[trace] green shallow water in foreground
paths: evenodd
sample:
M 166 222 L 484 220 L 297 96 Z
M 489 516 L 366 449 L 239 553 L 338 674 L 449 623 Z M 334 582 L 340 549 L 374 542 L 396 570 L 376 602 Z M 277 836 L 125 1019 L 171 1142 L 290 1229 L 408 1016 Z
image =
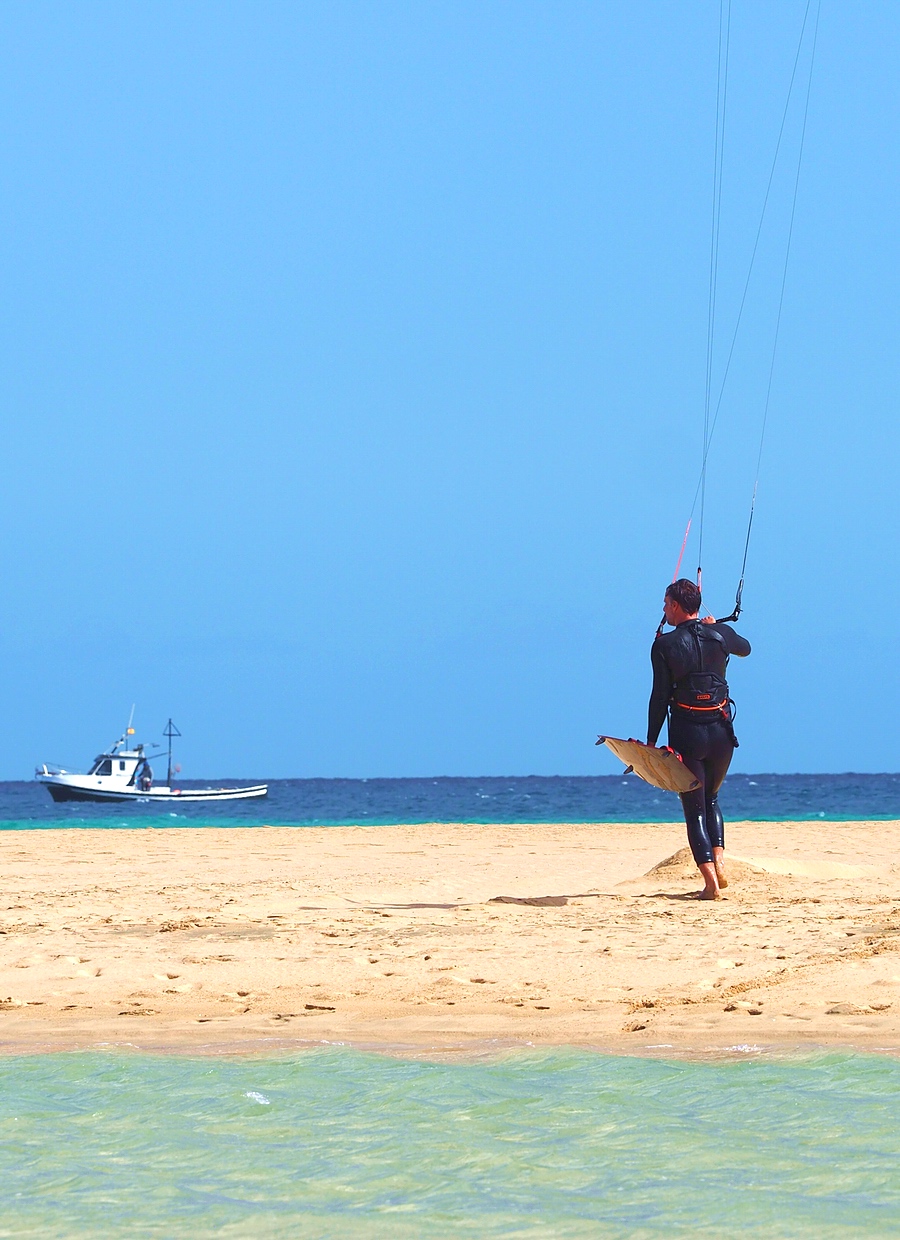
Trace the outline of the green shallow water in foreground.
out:
M 327 1048 L 284 1058 L 198 1058 L 96 1052 L 0 1058 L 0 1236 L 280 1237 L 645 1237 L 672 1236 L 835 1237 L 900 1235 L 900 1061 L 879 1056 L 831 1055 L 793 1059 L 760 1056 L 723 1064 L 612 1057 L 574 1051 L 522 1052 L 488 1061 L 426 1063 Z

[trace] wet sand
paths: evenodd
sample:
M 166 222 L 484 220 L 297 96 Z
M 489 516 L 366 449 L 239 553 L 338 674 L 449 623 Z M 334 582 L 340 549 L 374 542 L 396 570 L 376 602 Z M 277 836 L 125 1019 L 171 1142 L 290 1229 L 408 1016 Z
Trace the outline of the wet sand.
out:
M 19 1053 L 114 1044 L 194 1052 L 267 1050 L 327 1041 L 424 1053 L 527 1044 L 571 1044 L 632 1053 L 720 1054 L 732 1048 L 837 1046 L 900 1051 L 900 822 L 870 823 L 738 823 L 728 827 L 731 886 L 715 904 L 690 898 L 702 884 L 684 849 L 684 829 L 674 824 L 422 825 L 389 827 L 11 831 L 0 834 L 0 1052 Z

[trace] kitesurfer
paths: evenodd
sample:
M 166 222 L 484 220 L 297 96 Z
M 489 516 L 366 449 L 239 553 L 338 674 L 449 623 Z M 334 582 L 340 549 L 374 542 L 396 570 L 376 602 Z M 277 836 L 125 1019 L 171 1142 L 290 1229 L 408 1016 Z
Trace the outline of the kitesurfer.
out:
M 725 672 L 730 654 L 743 658 L 750 654 L 750 644 L 727 623 L 717 623 L 712 616 L 700 620 L 701 590 L 689 579 L 679 579 L 666 588 L 663 615 L 673 631 L 657 635 L 652 648 L 653 686 L 649 703 L 648 744 L 655 745 L 668 712 L 668 741 L 701 784 L 695 791 L 681 794 L 690 848 L 706 885 L 699 898 L 718 899 L 720 889 L 728 885 L 724 865 L 724 825 L 717 797 L 737 744 L 732 724 L 732 712 Z

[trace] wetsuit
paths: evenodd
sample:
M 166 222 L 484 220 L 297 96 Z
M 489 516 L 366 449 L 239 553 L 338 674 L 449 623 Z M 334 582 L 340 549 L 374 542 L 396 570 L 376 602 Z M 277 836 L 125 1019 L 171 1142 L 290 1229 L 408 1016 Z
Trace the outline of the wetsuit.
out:
M 668 742 L 700 782 L 700 788 L 681 796 L 690 847 L 697 865 L 714 861 L 713 847 L 724 847 L 724 825 L 717 797 L 737 744 L 732 726 L 725 672 L 730 654 L 743 658 L 750 654 L 751 645 L 726 623 L 707 625 L 698 620 L 688 620 L 655 640 L 651 652 L 653 686 L 649 705 L 648 744 L 655 745 L 668 711 Z

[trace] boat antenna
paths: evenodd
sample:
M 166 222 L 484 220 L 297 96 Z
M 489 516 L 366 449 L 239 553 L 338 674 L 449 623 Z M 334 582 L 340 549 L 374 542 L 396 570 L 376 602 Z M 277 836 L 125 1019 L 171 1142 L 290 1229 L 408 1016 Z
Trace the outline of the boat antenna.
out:
M 171 789 L 172 777 L 172 741 L 173 737 L 181 737 L 182 734 L 174 724 L 171 718 L 169 718 L 163 734 L 168 740 L 167 769 L 167 786 Z

